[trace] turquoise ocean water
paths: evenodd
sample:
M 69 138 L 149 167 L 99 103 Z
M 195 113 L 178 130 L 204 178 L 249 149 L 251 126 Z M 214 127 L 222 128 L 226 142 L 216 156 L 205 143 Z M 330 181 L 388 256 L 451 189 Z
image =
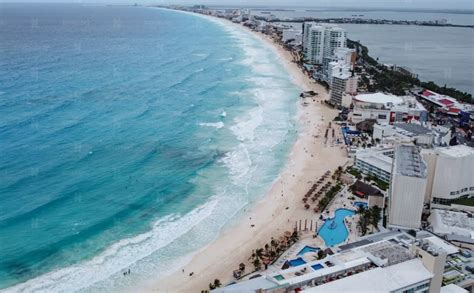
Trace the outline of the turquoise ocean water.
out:
M 296 135 L 296 113 L 298 90 L 270 48 L 242 29 L 197 16 L 154 8 L 49 4 L 0 4 L 0 288 L 10 291 L 33 291 L 56 292 L 117 290 L 165 274 L 188 260 L 191 254 L 217 237 L 220 230 L 238 217 L 245 207 L 263 196 L 282 169 Z M 124 277 L 123 272 L 129 269 L 131 276 Z

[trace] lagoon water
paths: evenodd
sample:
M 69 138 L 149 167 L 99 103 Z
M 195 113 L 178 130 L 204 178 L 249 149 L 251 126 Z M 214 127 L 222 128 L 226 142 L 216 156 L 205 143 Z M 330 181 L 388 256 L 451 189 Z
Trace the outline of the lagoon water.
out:
M 240 29 L 188 14 L 151 8 L 49 4 L 0 4 L 0 175 L 0 287 L 9 291 L 96 291 L 121 289 L 167 272 L 188 259 L 190 254 L 208 243 L 248 205 L 263 195 L 281 170 L 296 135 L 296 110 L 298 91 L 274 53 L 264 44 Z M 122 276 L 130 268 L 131 275 Z
M 349 39 L 358 40 L 368 48 L 370 55 L 375 58 L 379 58 L 379 62 L 394 64 L 402 66 L 419 75 L 420 79 L 424 81 L 434 81 L 441 86 L 446 85 L 474 95 L 474 29 L 470 28 L 393 25 L 376 25 L 340 24 L 347 30 Z
M 474 29 L 459 27 L 437 27 L 406 25 L 378 25 L 356 24 L 339 24 L 347 30 L 348 38 L 359 41 L 369 49 L 369 54 L 375 58 L 379 58 L 380 63 L 389 63 L 404 67 L 419 75 L 420 79 L 424 81 L 434 81 L 441 86 L 446 85 L 474 95 Z M 298 8 L 293 11 L 271 11 L 275 16 L 283 18 L 309 16 L 323 18 L 345 18 L 356 17 L 366 19 L 410 20 L 431 21 L 445 19 L 451 24 L 468 25 L 474 25 L 474 12 L 467 10 L 461 13 L 425 11 L 412 12 L 388 10 L 312 9 L 315 11 L 305 11 L 311 8 Z M 301 30 L 301 23 L 291 23 L 295 27 Z M 253 12 L 258 15 L 262 12 Z

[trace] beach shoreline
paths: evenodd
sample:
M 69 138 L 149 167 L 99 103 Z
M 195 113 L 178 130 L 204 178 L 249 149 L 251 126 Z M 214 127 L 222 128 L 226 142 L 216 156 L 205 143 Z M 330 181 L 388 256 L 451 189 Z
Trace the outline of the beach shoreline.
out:
M 246 272 L 250 272 L 253 268 L 248 259 L 254 249 L 264 246 L 272 237 L 277 238 L 285 232 L 293 229 L 295 221 L 307 219 L 319 219 L 319 213 L 315 213 L 312 209 L 306 210 L 300 200 L 314 182 L 328 170 L 333 171 L 339 166 L 345 165 L 348 160 L 344 149 L 325 142 L 322 131 L 337 114 L 337 110 L 329 108 L 322 101 L 327 99 L 328 93 L 322 86 L 309 79 L 292 59 L 291 53 L 263 34 L 255 32 L 243 26 L 212 17 L 199 15 L 200 16 L 223 22 L 227 25 L 234 26 L 255 36 L 276 54 L 295 84 L 303 91 L 311 90 L 319 94 L 312 98 L 305 98 L 305 104 L 298 100 L 297 118 L 299 125 L 299 131 L 297 139 L 292 147 L 285 166 L 266 194 L 256 202 L 239 218 L 232 224 L 221 231 L 217 239 L 193 254 L 191 261 L 170 275 L 158 279 L 150 280 L 140 287 L 140 291 L 159 292 L 194 292 L 209 289 L 208 284 L 216 279 L 220 280 L 224 285 L 233 280 L 232 272 L 243 262 L 247 268 Z

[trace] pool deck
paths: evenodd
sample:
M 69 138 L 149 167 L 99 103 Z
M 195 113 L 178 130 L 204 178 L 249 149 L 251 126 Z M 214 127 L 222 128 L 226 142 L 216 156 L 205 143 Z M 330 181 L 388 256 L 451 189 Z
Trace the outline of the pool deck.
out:
M 330 205 L 323 214 L 323 218 L 333 218 L 335 215 L 335 211 L 342 208 L 345 209 L 350 209 L 355 211 L 358 209 L 352 204 L 355 202 L 367 202 L 367 200 L 356 197 L 355 200 L 348 199 L 354 195 L 349 191 L 347 186 L 345 186 L 342 191 L 337 194 L 334 199 Z M 356 213 L 354 216 L 345 218 L 346 227 L 349 233 L 348 238 L 343 242 L 338 245 L 341 245 L 356 241 L 359 239 L 357 228 L 357 224 L 359 217 Z M 319 220 L 318 218 L 317 225 L 318 229 L 324 224 L 324 220 Z M 321 248 L 326 248 L 324 241 L 321 237 L 318 236 L 322 243 Z

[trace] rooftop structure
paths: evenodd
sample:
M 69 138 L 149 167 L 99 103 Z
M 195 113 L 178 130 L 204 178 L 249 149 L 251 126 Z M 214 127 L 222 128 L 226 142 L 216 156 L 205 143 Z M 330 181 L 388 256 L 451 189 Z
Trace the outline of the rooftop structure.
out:
M 394 151 L 393 147 L 383 147 L 379 148 L 373 148 L 361 149 L 356 152 L 355 159 L 355 168 L 362 172 L 362 173 L 376 177 L 385 182 L 389 183 L 390 179 L 393 159 L 393 155 Z
M 342 250 L 323 259 L 308 261 L 300 265 L 286 269 L 276 269 L 271 267 L 267 270 L 259 273 L 255 278 L 244 280 L 226 287 L 216 289 L 215 292 L 291 292 L 297 289 L 307 292 L 346 292 L 356 289 L 361 292 L 405 292 L 412 289 L 416 292 L 439 292 L 443 271 L 446 255 L 442 247 L 449 247 L 450 245 L 442 240 L 429 234 L 429 238 L 423 239 L 423 234 L 420 239 L 416 239 L 404 233 L 393 231 L 371 235 L 356 243 L 341 246 Z M 428 241 L 431 237 L 438 239 L 439 243 Z M 418 255 L 424 255 L 423 259 Z
M 448 114 L 453 115 L 458 115 L 462 111 L 467 111 L 472 110 L 472 106 L 459 103 L 457 100 L 449 96 L 439 94 L 435 92 L 426 89 L 418 96 L 421 98 L 435 105 L 441 109 Z
M 330 282 L 323 285 L 304 290 L 304 292 L 347 292 L 355 289 L 361 292 L 393 292 L 399 290 L 408 290 L 414 288 L 418 290 L 429 288 L 429 280 L 434 276 L 423 265 L 421 261 L 417 259 L 404 262 L 385 268 L 378 268 L 359 274 L 344 278 L 335 282 Z
M 468 293 L 470 292 L 454 284 L 450 284 L 442 287 L 440 293 Z
M 423 161 L 418 149 L 416 147 L 409 145 L 401 145 L 396 148 L 395 155 L 396 159 L 395 161 L 394 172 L 401 175 L 405 176 L 412 177 L 426 178 L 426 165 Z
M 430 224 L 434 233 L 444 236 L 451 235 L 461 236 L 454 239 L 460 242 L 468 242 L 466 243 L 474 242 L 474 218 L 465 212 L 459 212 L 444 210 L 436 209 L 432 209 L 429 219 Z
M 434 145 L 437 146 L 448 146 L 451 135 L 451 131 L 447 128 L 440 126 L 433 127 L 429 124 L 424 125 L 414 122 L 416 123 L 394 123 L 393 125 L 387 124 L 375 124 L 372 137 L 386 143 L 408 143 L 412 142 L 418 145 L 426 146 L 430 147 Z
M 393 95 L 389 95 L 382 93 L 378 92 L 380 93 L 360 94 L 355 97 L 355 99 L 360 102 L 368 104 L 367 107 L 372 107 L 389 108 L 397 104 L 399 104 L 403 103 L 403 99 L 401 97 Z
M 474 155 L 474 148 L 469 147 L 464 145 L 458 145 L 456 146 L 452 146 L 445 148 L 439 148 L 437 149 L 439 154 L 445 155 L 454 158 L 465 158 Z
M 354 107 L 352 112 L 349 117 L 355 123 L 368 119 L 376 119 L 378 123 L 383 123 L 406 122 L 411 120 L 426 121 L 428 116 L 428 113 L 421 103 L 418 102 L 415 97 L 409 96 L 397 96 L 385 94 L 378 92 L 380 93 L 362 94 L 356 95 L 353 99 L 353 103 Z

